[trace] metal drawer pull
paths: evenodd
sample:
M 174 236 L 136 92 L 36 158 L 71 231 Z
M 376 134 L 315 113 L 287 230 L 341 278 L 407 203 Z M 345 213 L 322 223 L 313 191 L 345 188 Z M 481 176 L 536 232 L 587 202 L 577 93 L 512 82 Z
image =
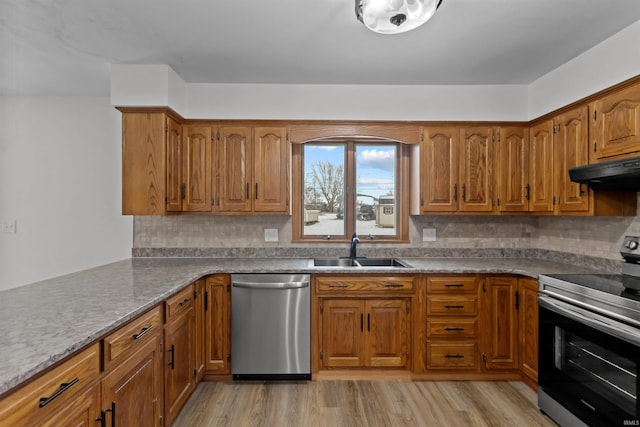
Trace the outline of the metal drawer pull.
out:
M 393 283 L 389 283 L 384 285 L 387 288 L 399 288 L 404 286 L 401 284 Z
M 446 327 L 445 330 L 448 331 L 463 331 L 464 329 L 465 328 L 457 327 Z
M 329 288 L 346 288 L 349 286 L 346 284 L 329 284 Z
M 462 283 L 447 283 L 443 286 L 448 287 L 462 287 L 465 285 Z
M 192 298 L 186 298 L 181 302 L 179 304 L 180 308 L 181 307 L 188 303 L 191 299 Z
M 450 358 L 464 358 L 464 355 L 458 354 L 448 354 L 443 357 Z
M 142 328 L 140 332 L 131 336 L 133 340 L 137 340 L 139 339 L 151 330 L 153 329 L 153 326 L 148 326 L 150 327 L 146 327 Z
M 445 308 L 464 308 L 464 305 L 445 305 Z
M 66 383 L 62 383 L 60 384 L 60 388 L 52 395 L 50 397 L 46 397 L 40 398 L 39 405 L 40 408 L 44 407 L 79 381 L 80 380 L 76 377 L 71 381 Z

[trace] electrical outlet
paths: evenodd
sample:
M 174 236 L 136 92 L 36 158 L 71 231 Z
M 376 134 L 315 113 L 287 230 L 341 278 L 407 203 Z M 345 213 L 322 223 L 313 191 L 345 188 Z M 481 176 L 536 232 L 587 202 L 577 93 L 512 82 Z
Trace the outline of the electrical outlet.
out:
M 264 229 L 264 238 L 265 242 L 277 242 L 278 240 L 278 229 Z
M 5 233 L 16 233 L 16 225 L 17 221 L 15 220 L 11 220 L 13 221 L 3 221 L 2 224 L 2 232 Z
M 436 229 L 434 228 L 426 228 L 424 229 L 423 230 L 423 242 L 427 242 L 436 241 Z

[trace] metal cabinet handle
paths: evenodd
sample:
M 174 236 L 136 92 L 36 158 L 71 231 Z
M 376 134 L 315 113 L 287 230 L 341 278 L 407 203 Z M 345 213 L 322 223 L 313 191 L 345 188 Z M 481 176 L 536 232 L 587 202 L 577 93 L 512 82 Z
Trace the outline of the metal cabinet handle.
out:
M 464 329 L 465 328 L 455 327 L 447 327 L 443 329 L 446 331 L 463 331 Z
M 390 283 L 389 284 L 385 284 L 384 287 L 389 288 L 400 288 L 404 286 L 402 284 Z
M 40 398 L 39 403 L 39 407 L 41 408 L 45 406 L 51 402 L 56 398 L 66 391 L 72 386 L 77 383 L 79 380 L 77 377 L 69 382 L 65 383 L 61 383 L 59 388 L 54 394 L 49 397 L 44 397 Z
M 255 186 L 255 199 L 258 200 L 258 183 L 256 183 Z
M 464 356 L 460 354 L 448 354 L 443 357 L 447 358 L 464 358 Z
M 102 427 L 106 427 L 106 414 L 111 411 L 111 427 L 115 427 L 116 423 L 115 422 L 115 417 L 116 403 L 112 401 L 111 408 L 104 410 L 101 411 L 101 415 L 100 417 L 96 419 L 96 421 L 100 421 Z
M 249 183 L 246 183 L 246 199 L 249 199 Z
M 466 184 L 462 184 L 462 200 L 465 201 L 466 201 Z
M 369 331 L 371 330 L 370 325 L 370 313 L 368 313 L 367 316 L 367 330 Z
M 191 299 L 192 298 L 186 298 L 181 302 L 179 304 L 180 308 L 181 307 L 188 303 Z
M 530 196 L 530 186 L 531 185 L 527 184 L 525 186 L 525 199 L 528 200 L 529 200 Z
M 168 364 L 171 368 L 173 370 L 175 369 L 174 358 L 175 353 L 174 349 L 174 345 L 172 344 L 170 349 L 167 351 L 171 353 L 171 356 L 170 361 Z
M 453 195 L 454 201 L 457 201 L 458 199 L 458 188 L 457 184 L 454 184 L 453 189 Z
M 142 328 L 140 332 L 131 336 L 133 340 L 137 340 L 139 339 L 153 329 L 153 327 L 152 325 L 147 327 Z
M 445 308 L 449 309 L 452 308 L 464 308 L 464 305 L 445 305 Z
M 364 329 L 363 328 L 363 316 L 362 312 L 360 317 L 361 323 L 360 321 L 361 325 L 361 331 L 362 333 Z
M 448 287 L 462 287 L 465 285 L 462 283 L 447 283 L 443 286 Z

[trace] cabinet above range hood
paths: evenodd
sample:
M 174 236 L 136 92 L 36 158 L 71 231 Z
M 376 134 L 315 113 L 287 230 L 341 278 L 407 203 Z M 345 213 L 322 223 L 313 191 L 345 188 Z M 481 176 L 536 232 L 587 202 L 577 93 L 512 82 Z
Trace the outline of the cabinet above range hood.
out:
M 587 185 L 594 190 L 610 190 L 633 191 L 640 191 L 640 157 L 631 158 L 580 166 L 569 169 L 569 174 L 571 181 Z

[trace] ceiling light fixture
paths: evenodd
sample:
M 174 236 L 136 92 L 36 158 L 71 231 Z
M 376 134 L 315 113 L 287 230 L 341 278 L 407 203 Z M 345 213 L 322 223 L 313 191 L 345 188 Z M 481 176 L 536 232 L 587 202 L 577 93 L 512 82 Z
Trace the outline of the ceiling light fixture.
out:
M 429 20 L 433 15 L 442 2 L 442 0 L 355 0 L 355 10 L 357 19 L 363 23 L 366 27 L 372 31 L 383 34 L 397 34 L 412 30 L 420 26 Z

